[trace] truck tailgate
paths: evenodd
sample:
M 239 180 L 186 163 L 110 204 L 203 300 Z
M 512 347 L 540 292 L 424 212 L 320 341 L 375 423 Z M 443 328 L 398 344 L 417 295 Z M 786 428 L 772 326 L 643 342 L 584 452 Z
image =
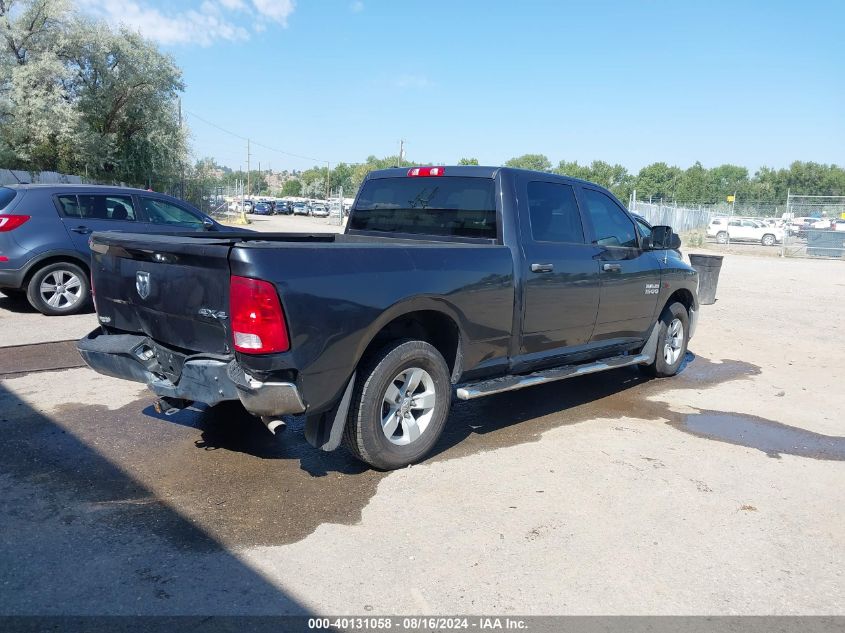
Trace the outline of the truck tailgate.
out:
M 119 233 L 95 233 L 91 239 L 92 255 L 92 276 L 98 315 L 101 324 L 126 332 L 143 334 L 165 345 L 187 351 L 223 354 L 229 353 L 231 336 L 228 319 L 229 303 L 229 251 L 238 238 L 224 236 L 170 235 L 150 235 Z

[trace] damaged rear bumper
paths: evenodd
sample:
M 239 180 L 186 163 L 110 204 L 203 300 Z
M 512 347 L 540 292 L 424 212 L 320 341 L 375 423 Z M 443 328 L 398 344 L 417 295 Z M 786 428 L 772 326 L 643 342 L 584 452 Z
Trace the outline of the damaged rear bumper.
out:
M 77 347 L 85 363 L 96 371 L 109 376 L 144 383 L 159 396 L 214 405 L 224 401 L 239 400 L 250 413 L 259 416 L 274 416 L 303 413 L 306 409 L 296 384 L 289 382 L 262 382 L 247 374 L 233 358 L 215 355 L 183 355 L 163 347 L 145 336 L 125 334 L 104 334 L 99 328 L 79 341 Z

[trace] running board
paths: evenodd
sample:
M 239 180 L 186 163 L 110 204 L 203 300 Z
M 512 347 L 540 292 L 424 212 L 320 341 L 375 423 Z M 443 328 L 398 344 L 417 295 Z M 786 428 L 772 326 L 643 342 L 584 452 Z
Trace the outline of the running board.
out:
M 587 364 L 564 366 L 522 375 L 507 376 L 465 385 L 457 389 L 456 394 L 458 399 L 469 400 L 494 394 L 522 389 L 523 388 L 570 378 L 638 364 L 649 364 L 652 360 L 652 355 L 642 353 L 637 355 L 628 355 L 613 357 Z

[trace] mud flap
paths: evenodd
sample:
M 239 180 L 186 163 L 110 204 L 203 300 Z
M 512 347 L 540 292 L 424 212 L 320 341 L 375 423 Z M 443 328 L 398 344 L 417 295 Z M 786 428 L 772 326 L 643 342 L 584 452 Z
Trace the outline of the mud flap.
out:
M 304 430 L 305 437 L 309 444 L 324 451 L 333 451 L 340 445 L 355 383 L 356 373 L 353 373 L 340 400 L 329 410 L 321 414 L 307 417 Z
M 654 325 L 650 335 L 642 349 L 641 354 L 648 356 L 649 360 L 645 365 L 651 364 L 655 361 L 657 353 L 658 342 L 660 323 L 659 319 Z

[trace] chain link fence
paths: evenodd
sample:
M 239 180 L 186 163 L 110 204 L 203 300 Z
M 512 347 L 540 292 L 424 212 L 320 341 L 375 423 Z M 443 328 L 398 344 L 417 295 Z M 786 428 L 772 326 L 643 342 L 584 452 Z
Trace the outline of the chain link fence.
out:
M 781 251 L 783 257 L 792 257 L 833 258 L 840 259 L 845 258 L 845 196 L 827 196 L 795 195 L 789 193 L 787 197 L 786 211 L 784 215 L 786 229 Z

